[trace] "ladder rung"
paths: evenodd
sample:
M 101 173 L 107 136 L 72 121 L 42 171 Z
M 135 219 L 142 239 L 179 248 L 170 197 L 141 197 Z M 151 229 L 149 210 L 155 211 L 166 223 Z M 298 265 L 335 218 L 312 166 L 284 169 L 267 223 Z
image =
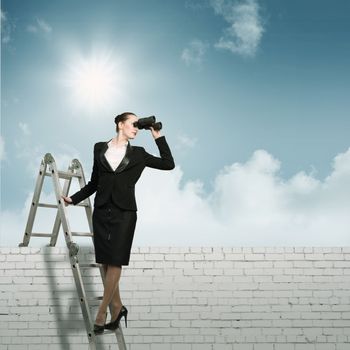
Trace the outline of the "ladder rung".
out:
M 80 175 L 75 173 L 63 171 L 58 171 L 58 176 L 61 178 L 68 179 L 72 177 L 76 177 L 79 178 L 82 176 Z
M 58 175 L 59 178 L 68 179 L 73 178 L 71 177 L 75 177 L 79 178 L 82 176 L 80 175 L 75 173 L 62 171 L 57 171 Z M 52 174 L 51 172 L 47 172 L 46 171 L 45 176 L 52 176 Z
M 38 207 L 42 207 L 53 208 L 58 208 L 58 205 L 52 204 L 42 203 L 38 203 Z
M 34 237 L 51 237 L 52 235 L 53 234 L 43 233 L 31 233 L 31 236 Z
M 71 232 L 72 236 L 79 236 L 92 237 L 93 235 L 93 233 L 89 232 Z
M 54 204 L 40 203 L 38 203 L 38 207 L 54 208 L 58 208 L 58 205 Z M 83 202 L 78 204 L 75 206 L 89 207 L 89 204 L 85 202 Z
M 104 329 L 104 332 L 100 334 L 96 334 L 95 336 L 99 336 L 107 334 L 115 334 L 116 331 L 114 330 Z
M 100 267 L 103 265 L 96 263 L 89 263 L 85 264 L 79 264 L 80 268 L 84 268 L 95 267 Z
M 81 202 L 81 203 L 74 205 L 76 206 L 89 207 L 89 204 L 86 202 Z
M 56 208 L 58 208 L 58 205 L 54 204 L 40 203 L 38 203 L 38 207 Z M 84 202 L 82 203 L 80 203 L 75 206 L 89 207 L 89 204 Z
M 90 301 L 103 300 L 103 296 L 99 296 L 95 297 L 90 297 L 88 298 Z

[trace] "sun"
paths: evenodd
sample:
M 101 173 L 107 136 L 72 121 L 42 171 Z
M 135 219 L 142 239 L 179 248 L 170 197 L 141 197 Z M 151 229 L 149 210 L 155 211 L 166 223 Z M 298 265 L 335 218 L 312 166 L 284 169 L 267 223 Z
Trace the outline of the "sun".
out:
M 93 112 L 110 107 L 121 94 L 120 88 L 120 83 L 122 79 L 121 71 L 118 72 L 117 61 L 112 59 L 111 55 L 99 53 L 87 57 L 78 56 L 74 59 L 69 66 L 65 81 L 67 86 L 69 87 L 69 94 L 76 106 L 87 111 Z

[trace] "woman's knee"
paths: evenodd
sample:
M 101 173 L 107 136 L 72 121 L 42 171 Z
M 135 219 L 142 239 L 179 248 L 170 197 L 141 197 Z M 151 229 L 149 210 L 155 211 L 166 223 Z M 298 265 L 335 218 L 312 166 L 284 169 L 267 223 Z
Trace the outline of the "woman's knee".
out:
M 117 268 L 120 269 L 122 268 L 122 265 L 112 264 L 114 265 L 107 265 L 109 269 L 110 268 L 117 269 Z

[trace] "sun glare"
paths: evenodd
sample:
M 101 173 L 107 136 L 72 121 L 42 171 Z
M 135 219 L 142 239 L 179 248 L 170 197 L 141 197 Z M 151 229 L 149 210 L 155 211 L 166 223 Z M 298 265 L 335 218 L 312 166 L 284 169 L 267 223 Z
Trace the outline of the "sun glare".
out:
M 71 91 L 70 95 L 74 102 L 78 107 L 88 111 L 93 112 L 103 108 L 108 108 L 120 95 L 121 91 L 116 88 L 120 86 L 121 76 L 117 69 L 116 62 L 112 60 L 109 55 L 95 55 L 89 58 L 77 58 L 70 66 L 67 75 L 66 83 L 70 87 Z

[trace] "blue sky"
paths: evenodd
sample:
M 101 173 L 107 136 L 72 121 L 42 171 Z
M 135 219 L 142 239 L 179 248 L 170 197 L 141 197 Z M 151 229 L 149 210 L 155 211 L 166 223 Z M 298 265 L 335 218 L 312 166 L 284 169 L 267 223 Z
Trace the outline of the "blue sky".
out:
M 350 3 L 346 1 L 264 1 L 260 0 L 166 1 L 3 1 L 1 5 L 1 210 L 7 223 L 2 229 L 15 231 L 13 242 L 22 235 L 18 218 L 26 219 L 26 204 L 30 199 L 41 157 L 50 151 L 64 169 L 75 156 L 80 159 L 87 174 L 91 172 L 93 143 L 114 137 L 114 116 L 124 111 L 132 111 L 141 116 L 155 115 L 163 122 L 165 134 L 174 154 L 177 170 L 168 174 L 149 173 L 139 187 L 139 202 L 156 207 L 152 201 L 158 195 L 141 189 L 155 176 L 160 176 L 159 187 L 168 176 L 175 183 L 171 198 L 180 197 L 179 202 L 170 203 L 168 210 L 175 213 L 179 206 L 198 211 L 198 216 L 213 216 L 213 220 L 205 226 L 221 232 L 221 239 L 203 240 L 219 244 L 312 244 L 317 242 L 313 235 L 321 227 L 330 230 L 332 219 L 341 223 L 336 229 L 339 235 L 326 234 L 324 244 L 349 244 L 343 225 L 348 223 L 346 216 L 341 216 L 342 209 L 349 206 L 345 198 L 350 186 L 345 177 L 349 173 Z M 93 68 L 101 74 L 100 94 L 92 99 L 86 86 L 90 84 Z M 152 153 L 158 152 L 149 133 L 141 132 L 133 143 L 143 145 Z M 162 244 L 202 244 L 199 235 L 191 241 L 185 233 L 182 241 L 167 235 Z M 237 212 L 255 223 L 214 221 Z M 152 245 L 159 241 L 159 232 L 146 237 L 139 234 L 136 243 Z M 295 240 L 286 241 L 281 230 L 289 226 L 297 232 Z M 177 223 L 182 220 L 184 227 L 194 227 L 193 217 L 184 218 L 177 212 Z M 329 215 L 329 227 L 324 223 L 322 214 L 326 208 L 333 208 L 335 214 Z M 277 233 L 265 240 L 255 234 L 257 230 Z M 272 220 L 263 223 L 258 219 L 262 212 Z M 2 232 L 0 244 L 12 244 Z M 265 212 L 267 198 L 275 203 Z M 231 190 L 235 199 L 224 199 Z M 230 179 L 221 191 L 225 175 Z M 252 198 L 247 195 L 253 187 L 256 191 Z M 266 181 L 274 184 L 268 193 Z M 273 214 L 280 211 L 284 213 L 276 219 Z M 302 240 L 308 232 L 311 239 Z

